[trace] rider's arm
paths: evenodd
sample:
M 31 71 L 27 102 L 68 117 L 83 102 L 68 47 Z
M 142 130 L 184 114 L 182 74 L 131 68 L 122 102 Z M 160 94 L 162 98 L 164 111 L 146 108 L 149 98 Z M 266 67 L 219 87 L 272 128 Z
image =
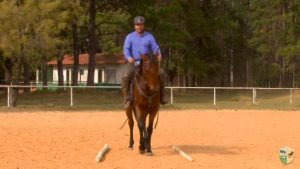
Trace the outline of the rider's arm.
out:
M 130 62 L 131 60 L 132 59 L 133 59 L 131 55 L 131 48 L 132 46 L 130 36 L 128 35 L 125 40 L 123 48 L 123 54 L 126 61 Z
M 151 35 L 150 41 L 152 53 L 153 53 L 158 56 L 158 57 L 159 62 L 162 58 L 160 49 L 154 37 Z

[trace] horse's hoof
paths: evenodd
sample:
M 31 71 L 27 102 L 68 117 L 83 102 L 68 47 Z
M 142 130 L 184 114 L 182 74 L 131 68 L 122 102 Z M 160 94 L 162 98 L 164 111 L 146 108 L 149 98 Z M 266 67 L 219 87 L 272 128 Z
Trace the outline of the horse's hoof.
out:
M 146 152 L 146 154 L 144 155 L 149 156 L 153 156 L 153 153 L 151 152 Z
M 141 154 L 145 154 L 145 150 L 139 150 L 140 155 Z
M 128 150 L 133 150 L 133 147 L 128 147 Z
M 139 150 L 145 151 L 146 148 L 144 146 L 140 145 L 139 148 Z
M 145 152 L 145 148 L 140 146 L 139 148 L 139 152 L 140 154 L 144 154 Z

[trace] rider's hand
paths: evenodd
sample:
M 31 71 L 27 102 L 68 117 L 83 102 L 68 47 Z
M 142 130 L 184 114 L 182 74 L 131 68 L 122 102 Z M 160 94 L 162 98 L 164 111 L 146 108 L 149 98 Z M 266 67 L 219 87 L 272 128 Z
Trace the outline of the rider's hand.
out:
M 160 55 L 158 55 L 157 58 L 160 63 L 162 59 L 162 56 Z
M 131 57 L 130 56 L 127 60 L 130 64 L 134 64 L 135 60 Z

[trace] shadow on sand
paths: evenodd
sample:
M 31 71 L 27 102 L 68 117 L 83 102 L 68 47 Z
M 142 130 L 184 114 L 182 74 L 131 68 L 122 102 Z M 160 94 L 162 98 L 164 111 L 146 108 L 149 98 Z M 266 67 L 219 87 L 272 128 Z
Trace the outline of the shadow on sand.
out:
M 207 145 L 177 145 L 177 147 L 178 147 L 184 151 L 189 154 L 197 154 L 201 153 L 206 154 L 213 154 L 230 155 L 235 155 L 240 154 L 241 151 L 246 148 L 241 147 L 229 146 L 225 146 Z M 152 149 L 168 149 L 172 150 L 172 146 L 164 146 L 162 147 L 157 147 Z

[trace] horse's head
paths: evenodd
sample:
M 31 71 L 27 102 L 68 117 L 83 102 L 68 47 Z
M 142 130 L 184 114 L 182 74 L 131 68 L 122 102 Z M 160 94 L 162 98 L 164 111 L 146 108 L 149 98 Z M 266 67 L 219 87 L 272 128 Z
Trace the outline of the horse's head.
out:
M 159 62 L 157 58 L 157 55 L 152 54 L 148 54 L 146 55 L 142 55 L 140 56 L 141 60 L 140 67 L 140 73 L 147 82 L 150 88 L 154 88 L 158 83 L 159 85 Z
M 158 75 L 159 71 L 159 62 L 157 58 L 157 55 L 151 54 L 145 54 L 147 55 L 142 55 L 140 56 L 141 60 L 140 69 L 144 75 L 144 73 L 155 75 Z

